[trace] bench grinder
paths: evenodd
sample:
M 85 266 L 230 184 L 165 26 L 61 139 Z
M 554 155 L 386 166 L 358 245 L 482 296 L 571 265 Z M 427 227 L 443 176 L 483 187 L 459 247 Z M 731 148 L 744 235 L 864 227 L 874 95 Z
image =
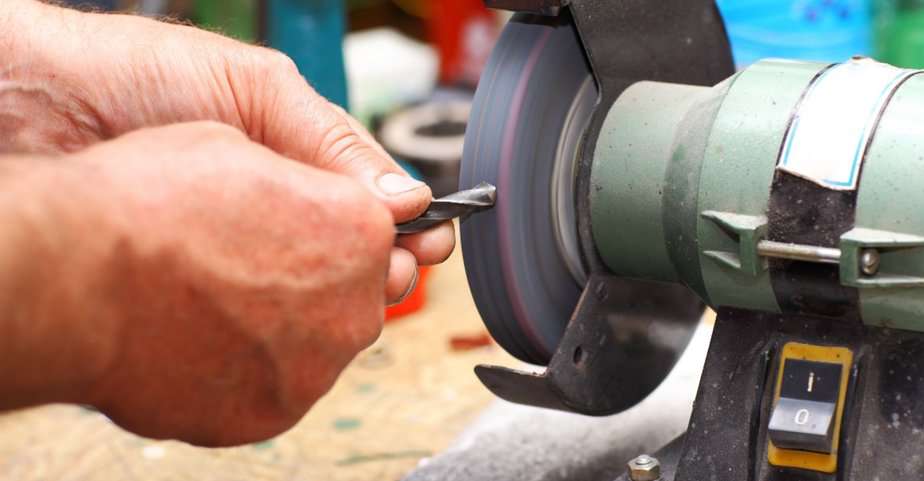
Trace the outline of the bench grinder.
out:
M 656 454 L 664 481 L 738 480 L 845 480 L 924 479 L 924 217 L 917 206 L 924 205 L 924 75 L 859 57 L 832 64 L 767 59 L 735 74 L 723 22 L 712 0 L 488 0 L 488 6 L 518 11 L 505 29 L 479 84 L 466 138 L 460 188 L 468 189 L 485 180 L 497 186 L 497 202 L 493 210 L 475 214 L 461 226 L 467 276 L 478 308 L 496 342 L 518 359 L 546 367 L 543 375 L 484 365 L 475 371 L 494 394 L 514 402 L 593 415 L 615 414 L 636 405 L 661 383 L 685 347 L 706 306 L 716 309 L 717 319 L 688 430 L 683 437 Z

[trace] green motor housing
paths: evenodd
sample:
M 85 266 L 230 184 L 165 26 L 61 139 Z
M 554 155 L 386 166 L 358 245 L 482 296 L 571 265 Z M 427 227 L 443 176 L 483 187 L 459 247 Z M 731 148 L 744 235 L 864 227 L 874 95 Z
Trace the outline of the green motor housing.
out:
M 785 313 L 781 303 L 812 289 L 780 273 L 771 259 L 781 257 L 795 263 L 824 263 L 836 269 L 835 287 L 855 297 L 858 315 L 866 324 L 924 331 L 924 215 L 918 215 L 924 194 L 924 77 L 865 59 L 854 59 L 839 65 L 773 60 L 760 62 L 712 88 L 642 81 L 628 88 L 611 107 L 596 145 L 591 175 L 591 216 L 594 240 L 601 259 L 615 275 L 686 284 L 714 308 L 725 306 Z M 849 198 L 851 225 L 830 245 L 806 245 L 772 241 L 775 213 L 802 209 L 816 197 L 774 194 L 783 164 L 800 124 L 809 125 L 811 115 L 829 115 L 834 120 L 817 142 L 804 148 L 824 152 L 832 140 L 858 145 L 855 186 L 842 190 Z M 861 87 L 877 92 L 869 101 L 876 106 L 863 120 L 859 141 L 849 128 L 839 129 L 836 102 L 829 114 L 808 112 L 811 96 L 838 96 L 830 91 L 837 65 L 871 71 L 887 80 L 881 92 L 874 88 L 875 80 L 856 80 Z M 844 106 L 857 100 L 842 93 Z M 822 195 L 831 186 L 817 185 Z

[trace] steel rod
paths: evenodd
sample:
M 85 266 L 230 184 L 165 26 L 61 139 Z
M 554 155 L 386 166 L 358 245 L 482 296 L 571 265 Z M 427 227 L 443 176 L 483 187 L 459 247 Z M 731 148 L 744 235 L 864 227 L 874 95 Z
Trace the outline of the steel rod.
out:
M 836 248 L 831 248 L 771 241 L 763 240 L 758 243 L 758 253 L 760 256 L 792 260 L 813 262 L 831 264 L 839 264 L 841 259 L 841 250 Z

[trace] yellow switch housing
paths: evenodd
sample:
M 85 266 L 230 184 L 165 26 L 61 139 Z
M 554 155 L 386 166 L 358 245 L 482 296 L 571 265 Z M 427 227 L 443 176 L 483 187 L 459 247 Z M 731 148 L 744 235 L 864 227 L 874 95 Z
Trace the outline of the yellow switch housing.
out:
M 780 400 L 785 361 L 789 359 L 842 364 L 839 395 L 834 422 L 832 453 L 820 453 L 816 452 L 782 449 L 775 446 L 772 441 L 768 440 L 768 460 L 771 465 L 779 467 L 788 467 L 828 473 L 836 473 L 839 440 L 846 394 L 853 360 L 853 352 L 843 347 L 820 346 L 791 342 L 783 346 L 773 401 L 773 407 Z

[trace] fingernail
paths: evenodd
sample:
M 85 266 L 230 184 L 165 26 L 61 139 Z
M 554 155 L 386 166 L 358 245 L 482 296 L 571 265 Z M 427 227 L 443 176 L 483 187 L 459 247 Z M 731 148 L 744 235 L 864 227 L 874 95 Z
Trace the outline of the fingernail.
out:
M 416 288 L 419 278 L 419 269 L 415 269 L 414 276 L 410 285 L 407 291 L 397 300 L 393 303 L 389 305 L 389 307 L 394 306 L 400 304 L 406 300 L 413 293 Z
M 395 173 L 389 173 L 380 177 L 377 182 L 379 188 L 387 195 L 397 195 L 423 187 L 426 184 L 408 176 Z

